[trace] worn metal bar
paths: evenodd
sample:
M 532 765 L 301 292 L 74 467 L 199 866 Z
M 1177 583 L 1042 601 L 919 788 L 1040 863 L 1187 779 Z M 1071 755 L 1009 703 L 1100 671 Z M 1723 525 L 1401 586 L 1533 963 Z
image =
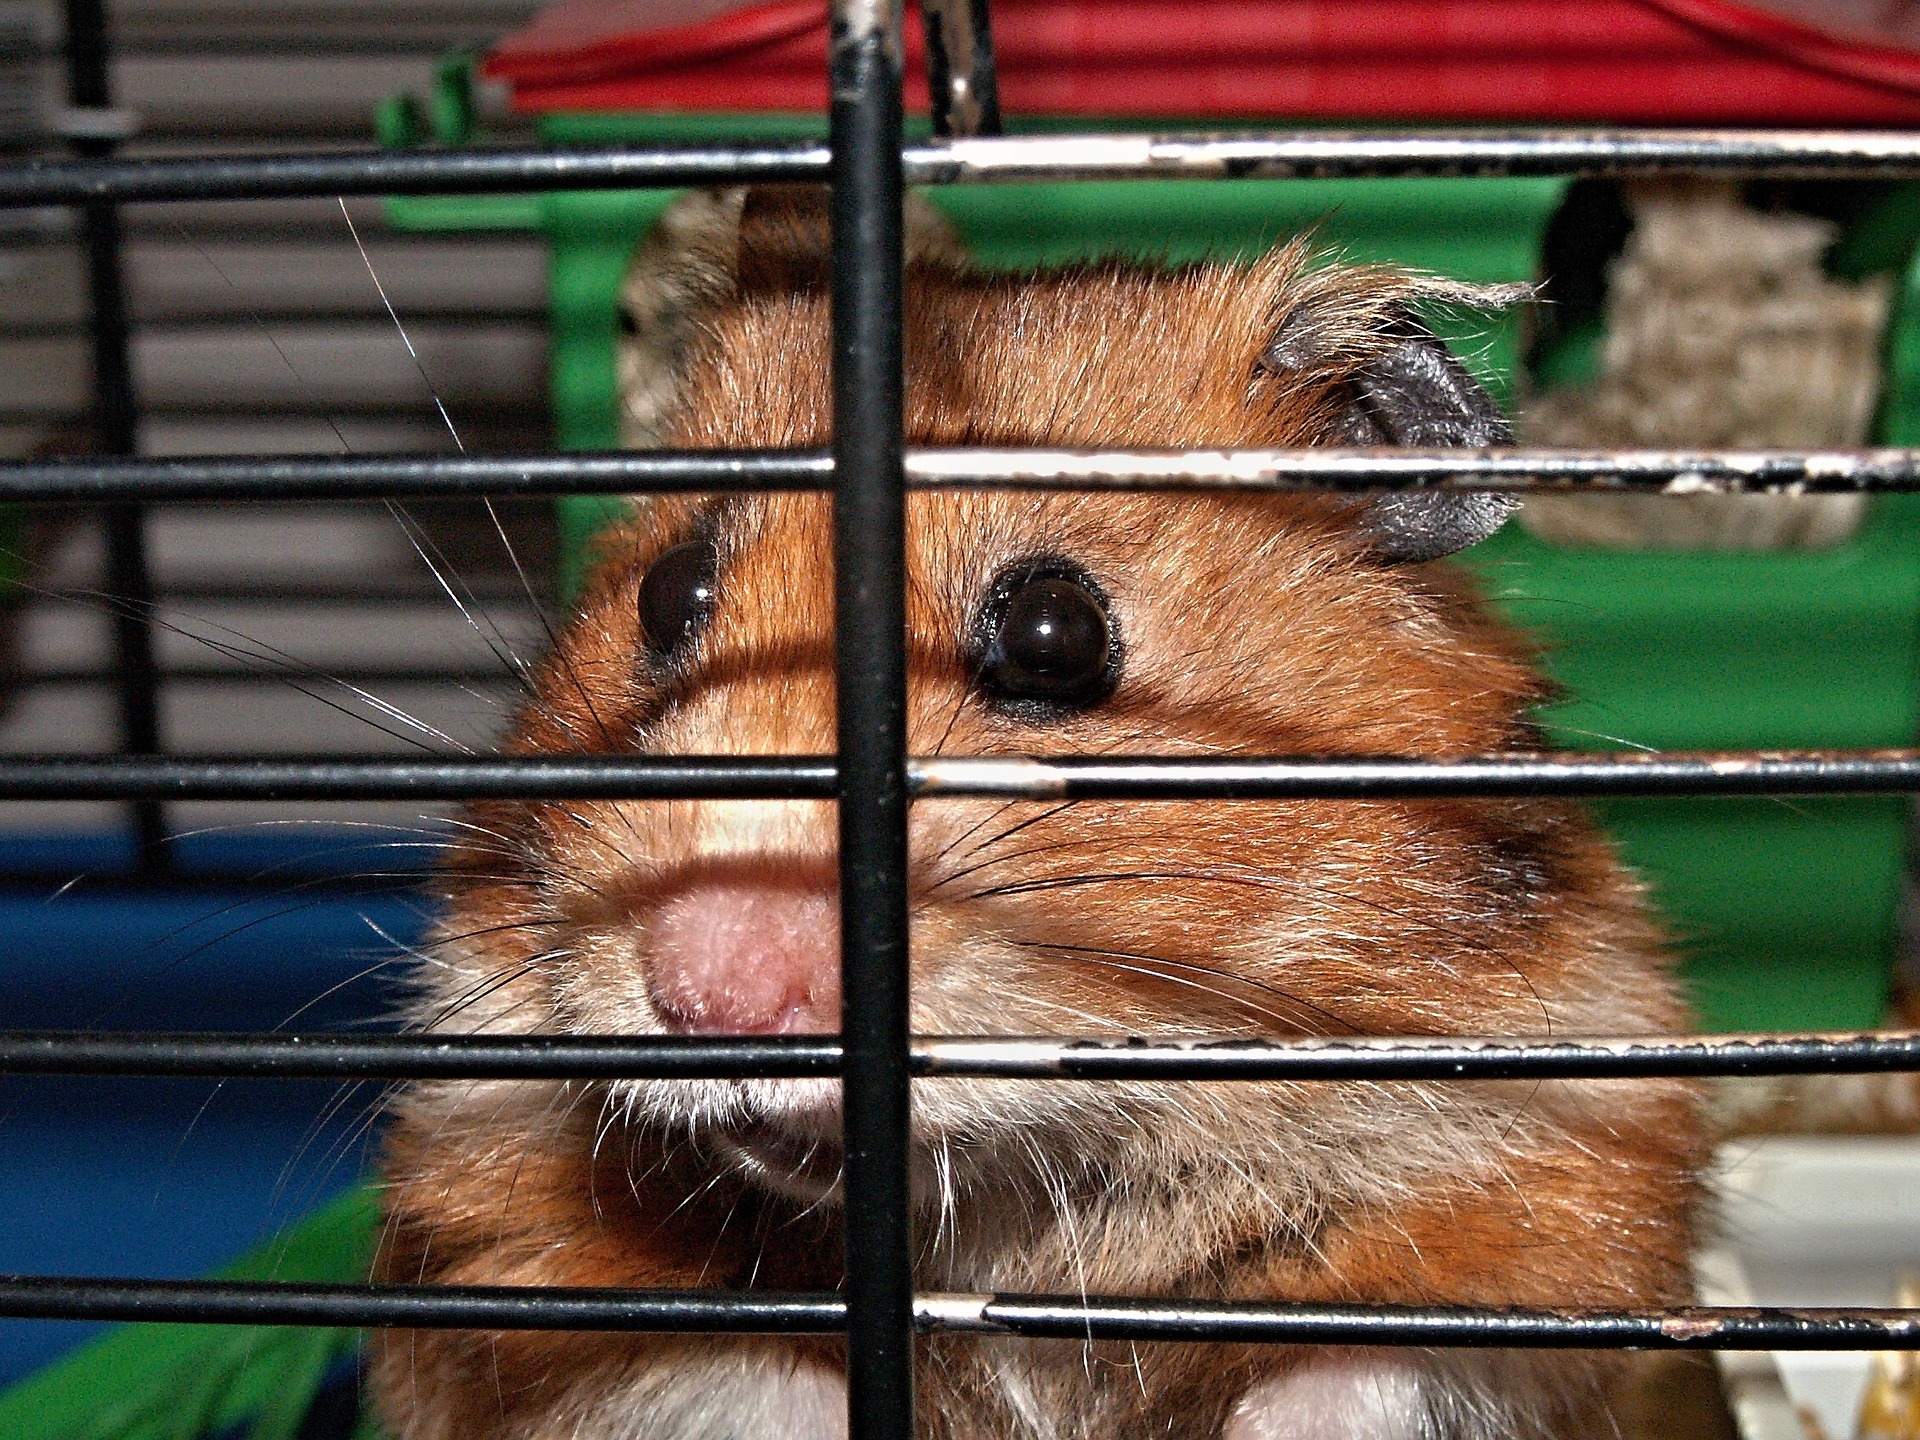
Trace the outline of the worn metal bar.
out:
M 178 501 L 416 499 L 434 497 L 593 494 L 684 491 L 824 489 L 832 484 L 833 462 L 827 451 L 670 452 L 553 452 L 489 455 L 435 454 L 172 457 L 113 463 L 79 458 L 0 463 L 0 500 L 21 502 L 126 499 Z
M 1710 174 L 1732 178 L 1889 179 L 1920 175 L 1920 135 L 1914 132 L 1720 129 L 1519 129 L 1415 132 L 1249 131 L 1235 133 L 1136 135 L 1110 133 L 936 140 L 907 150 L 906 171 L 911 185 L 1065 180 L 1549 176 L 1575 175 L 1620 178 Z
M 453 757 L 79 757 L 38 755 L 0 758 L 0 799 L 118 799 L 129 798 L 264 800 L 664 799 L 677 797 L 714 799 L 833 798 L 838 770 L 831 757 L 655 757 L 649 756 Z
M 840 1073 L 841 1045 L 837 1038 L 801 1036 L 725 1037 L 641 1036 L 378 1035 L 222 1033 L 0 1032 L 0 1074 L 229 1077 L 235 1078 L 423 1080 L 427 1079 L 610 1080 L 637 1078 L 725 1078 L 749 1073 L 765 1077 L 826 1078 Z
M 918 1078 L 968 1077 L 1060 1081 L 1410 1081 L 1588 1079 L 1661 1076 L 1874 1073 L 1920 1070 L 1920 1031 L 1881 1031 L 1790 1035 L 1618 1036 L 1519 1039 L 1492 1037 L 1372 1037 L 1267 1039 L 921 1036 L 911 1040 L 910 1070 Z M 820 1078 L 840 1074 L 842 1043 L 833 1037 L 536 1036 L 199 1033 L 0 1032 L 0 1074 L 395 1080 L 442 1079 L 672 1079 L 740 1076 Z
M 1920 490 L 1920 450 L 1888 448 L 1842 451 L 1726 450 L 1578 450 L 1530 449 L 1413 451 L 1381 448 L 1171 450 L 959 449 L 910 449 L 906 460 L 910 484 L 935 488 L 1068 488 L 1168 491 L 1242 490 L 1371 492 L 1416 489 L 1583 492 L 1804 494 Z
M 1687 1307 L 1619 1311 L 1252 1303 L 1090 1297 L 930 1295 L 920 1299 L 920 1323 L 929 1330 L 1067 1339 L 1463 1347 L 1836 1350 L 1841 1349 L 1920 1349 L 1920 1310 L 1831 1308 Z
M 1920 1071 L 1920 1031 L 1806 1033 L 1802 1035 L 1728 1034 L 1675 1037 L 1621 1036 L 1526 1039 L 1475 1037 L 1362 1037 L 1275 1039 L 1076 1039 L 1057 1037 L 919 1037 L 914 1044 L 915 1075 L 1090 1080 L 1235 1081 L 1572 1079 L 1691 1075 L 1765 1075 Z
M 1492 796 L 1731 795 L 1906 792 L 1920 789 L 1920 749 L 1864 751 L 1531 753 L 1442 760 L 1355 757 L 1239 758 L 1211 757 L 919 758 L 909 767 L 917 794 L 1073 800 L 1290 799 L 1396 799 Z
M 87 284 L 94 446 L 105 457 L 133 457 L 138 448 L 138 408 L 132 373 L 120 217 L 113 201 L 96 199 L 80 206 L 80 226 Z M 136 504 L 108 505 L 102 516 L 105 538 L 107 591 L 114 601 L 112 620 L 118 718 L 122 748 L 131 753 L 151 753 L 161 749 L 157 662 L 152 621 L 152 585 L 148 561 L 144 511 Z M 110 42 L 103 0 L 65 0 L 66 50 L 69 102 L 82 112 L 105 111 L 111 106 Z M 157 877 L 167 870 L 166 817 L 159 802 L 139 799 L 129 807 L 139 871 Z M 74 146 L 88 161 L 103 162 L 116 148 L 113 139 L 82 138 Z
M 128 754 L 154 754 L 162 748 L 159 690 L 160 680 L 153 624 L 154 597 L 148 560 L 145 512 L 139 505 L 113 505 L 102 515 L 106 544 L 106 590 L 112 602 L 114 684 L 121 745 Z M 148 877 L 163 878 L 169 869 L 168 826 L 164 805 L 156 798 L 140 798 L 128 805 L 128 818 L 133 831 L 137 870 Z
M 619 189 L 792 182 L 821 184 L 828 179 L 828 148 L 816 142 L 779 142 L 761 145 L 485 148 L 418 150 L 317 151 L 225 156 L 205 155 L 82 162 L 32 161 L 0 167 L 0 208 L 109 200 L 120 202 L 181 201 L 345 195 L 519 193 L 564 189 Z
M 942 138 L 903 147 L 904 178 L 912 185 L 1104 179 L 1590 175 L 1622 178 L 1705 173 L 1746 179 L 1920 179 L 1920 134 L 1894 131 L 1594 129 L 1396 132 L 1274 131 L 1148 135 L 1100 134 Z M 128 202 L 373 194 L 472 193 L 830 181 L 830 149 L 813 141 L 751 144 L 336 151 L 74 162 L 40 161 L 0 167 L 0 208 L 106 200 Z
M 922 0 L 930 119 L 935 137 L 997 135 L 1003 132 L 988 0 Z
M 841 1297 L 828 1293 L 642 1290 L 596 1288 L 301 1284 L 266 1282 L 172 1281 L 0 1275 L 0 1317 L 20 1319 L 341 1327 L 793 1334 L 838 1332 L 843 1326 L 846 1306 Z
M 276 669 L 272 661 L 262 661 L 251 669 L 237 663 L 225 665 L 198 663 L 170 665 L 166 673 L 171 684 L 230 685 L 275 685 L 283 688 L 289 684 L 319 680 L 323 672 L 325 683 L 366 686 L 393 683 L 458 683 L 474 685 L 520 685 L 520 680 L 499 661 L 448 661 L 426 663 L 376 662 L 347 665 L 327 664 L 322 672 L 312 667 L 298 668 L 289 662 Z M 9 683 L 18 689 L 89 688 L 118 683 L 118 677 L 113 671 L 89 665 L 47 666 L 9 677 Z
M 1831 451 L 1596 451 L 1527 450 L 1414 452 L 1379 449 L 1312 449 L 1209 451 L 1095 451 L 1032 449 L 924 448 L 905 452 L 906 482 L 913 487 L 1181 491 L 1236 490 L 1369 492 L 1411 489 L 1586 492 L 1791 494 L 1920 491 L 1920 448 Z M 0 462 L 0 501 L 134 501 L 405 499 L 431 497 L 828 489 L 833 484 L 833 459 L 827 451 L 661 451 L 657 452 L 176 457 L 114 461 L 87 458 Z
M 1370 800 L 1534 796 L 1867 794 L 1920 792 L 1920 749 L 1840 751 L 1523 753 L 1436 760 L 1390 757 L 919 757 L 906 763 L 907 789 L 915 797 L 955 796 L 1058 800 Z M 571 755 L 502 757 L 174 756 L 79 757 L 55 754 L 0 757 L 0 800 L 77 800 L 670 799 L 830 799 L 839 794 L 840 769 L 832 757 Z
M 912 1328 L 928 1333 L 994 1334 L 1042 1338 L 1445 1347 L 1849 1350 L 1920 1348 L 1920 1311 L 1861 1307 L 1690 1307 L 1618 1310 L 1484 1308 L 969 1294 L 927 1294 L 910 1300 Z M 806 1292 L 625 1290 L 554 1287 L 343 1285 L 0 1276 L 0 1318 L 376 1328 L 698 1333 L 830 1334 L 846 1324 L 851 1306 L 838 1295 Z
M 834 0 L 830 14 L 833 449 L 840 917 L 841 935 L 848 1420 L 849 1440 L 908 1440 L 913 1433 L 912 1232 L 909 1169 L 908 876 L 906 738 L 902 101 L 901 15 L 898 0 Z

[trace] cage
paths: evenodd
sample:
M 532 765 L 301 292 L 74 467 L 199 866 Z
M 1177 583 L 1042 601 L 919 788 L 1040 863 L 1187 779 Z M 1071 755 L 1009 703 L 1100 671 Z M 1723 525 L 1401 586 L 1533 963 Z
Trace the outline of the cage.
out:
M 282 1255 L 206 1283 L 12 1277 L 0 1290 L 6 1314 L 255 1324 L 738 1329 L 852 1329 L 858 1435 L 908 1434 L 910 1330 L 1386 1343 L 1485 1343 L 1492 1337 L 1571 1345 L 1911 1345 L 1915 1325 L 1903 1312 L 1763 1310 L 1560 1316 L 1492 1311 L 1353 1312 L 1338 1306 L 1162 1306 L 1123 1298 L 913 1297 L 906 1293 L 905 1110 L 909 1073 L 1057 1074 L 1064 1048 L 1038 1040 L 1021 1056 L 959 1040 L 907 1041 L 903 1005 L 852 1004 L 844 1038 L 795 1044 L 459 1043 L 388 1038 L 8 1034 L 0 1043 L 0 1067 L 12 1073 L 398 1077 L 670 1074 L 752 1066 L 762 1073 L 843 1074 L 851 1127 L 871 1126 L 872 1170 L 848 1175 L 870 1259 L 845 1296 L 419 1294 L 352 1283 L 352 1237 L 366 1222 L 351 1202 L 322 1221 L 315 1258 Z M 1222 767 L 1158 760 L 1104 764 L 1045 762 L 1024 777 L 959 761 L 932 771 L 883 746 L 887 687 L 900 682 L 897 613 L 867 616 L 866 654 L 892 654 L 892 667 L 852 667 L 841 679 L 852 731 L 872 730 L 832 762 L 362 760 L 172 757 L 135 753 L 114 759 L 30 758 L 0 768 L 0 790 L 19 798 L 111 798 L 149 805 L 164 797 L 838 795 L 851 811 L 881 818 L 871 835 L 849 834 L 844 863 L 881 894 L 901 895 L 905 795 L 971 785 L 989 793 L 1144 796 L 1416 793 L 1779 794 L 1900 791 L 1914 784 L 1920 765 L 1909 751 L 1635 759 L 1588 756 L 1355 766 L 1276 758 Z M 682 183 L 737 177 L 836 178 L 854 213 L 870 217 L 898 197 L 898 131 L 886 115 L 899 81 L 876 42 L 860 55 L 865 83 L 832 155 L 798 144 L 772 158 L 743 143 L 297 156 L 252 160 L 89 161 L 14 166 L 0 180 L 7 204 L 106 204 L 225 194 L 384 194 L 408 190 Z M 717 480 L 713 461 L 626 453 L 597 462 L 559 456 L 409 458 L 26 461 L 7 466 L 4 492 L 15 501 L 74 496 L 118 502 L 273 496 L 614 493 Z M 1478 1044 L 1091 1047 L 1069 1059 L 1088 1078 L 1134 1072 L 1213 1080 L 1252 1075 L 1617 1075 L 1721 1069 L 1766 1073 L 1912 1066 L 1914 1037 L 1886 1034 L 1549 1046 Z M 1703 476 L 1725 485 L 1910 488 L 1913 458 L 1903 453 L 1832 458 L 1773 456 L 1764 472 L 1727 456 L 1429 456 L 1423 479 L 1604 478 L 1650 486 Z M 1844 173 L 1863 162 L 1903 174 L 1917 166 L 1911 140 L 1734 136 L 1716 140 L 1643 134 L 1578 136 L 1552 166 L 1671 172 L 1711 159 L 1760 171 Z M 1543 137 L 1448 136 L 1422 156 L 1416 139 L 1279 136 L 1168 141 L 1165 163 L 1205 168 L 1228 150 L 1277 176 L 1306 164 L 1353 171 L 1509 166 L 1552 147 Z M 898 520 L 901 468 L 883 406 L 899 385 L 896 341 L 870 357 L 857 402 L 880 419 L 833 457 L 844 504 L 870 504 L 845 523 L 884 536 Z M 849 993 L 900 999 L 898 907 L 875 903 L 848 949 Z M 851 249 L 841 313 L 870 319 L 886 304 L 887 255 Z M 823 456 L 736 461 L 720 478 L 750 485 L 818 485 Z M 1258 479 L 1358 482 L 1378 457 L 1332 472 L 1302 457 L 1267 457 Z M 880 544 L 847 552 L 866 580 L 898 596 L 899 554 Z M 1125 175 L 1141 169 L 1139 146 L 1090 143 L 1079 173 Z M 953 178 L 954 148 L 935 139 L 904 151 L 908 176 Z M 291 1430 L 303 1421 L 266 1395 L 211 1416 Z M 1148 472 L 1153 461 L 1107 461 L 1059 479 L 1094 485 Z M 336 1350 L 293 1329 L 296 1372 L 319 1374 Z M 76 1385 L 115 1386 L 112 1351 L 95 1351 Z M 997 148 L 1014 166 L 1033 165 L 1014 139 L 984 143 L 981 180 Z M 26 1399 L 22 1424 L 50 1417 L 56 1403 L 45 1389 Z

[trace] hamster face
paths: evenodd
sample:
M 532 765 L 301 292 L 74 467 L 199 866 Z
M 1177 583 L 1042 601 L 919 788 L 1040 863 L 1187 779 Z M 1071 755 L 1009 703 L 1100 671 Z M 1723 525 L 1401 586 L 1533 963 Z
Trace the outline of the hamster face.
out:
M 1544 1034 L 1646 1027 L 1666 1017 L 1599 961 L 1623 917 L 1568 911 L 1563 899 L 1606 872 L 1587 834 L 1556 808 L 1529 804 L 1289 802 L 1164 805 L 927 800 L 913 809 L 913 1027 L 922 1033 L 1163 1035 Z M 1522 708 L 1539 690 L 1506 641 L 1444 592 L 1390 572 L 1320 514 L 1267 500 L 917 495 L 909 507 L 910 748 L 915 754 L 1461 754 L 1529 742 Z M 553 880 L 539 897 L 552 921 L 539 940 L 570 952 L 528 977 L 543 993 L 499 997 L 521 1015 L 573 1033 L 758 1033 L 839 1028 L 835 816 L 827 803 L 692 801 L 543 811 L 532 843 Z M 583 681 L 572 701 L 556 686 L 536 747 L 609 734 L 611 748 L 669 754 L 821 754 L 834 748 L 831 533 L 823 496 L 658 506 L 629 534 L 559 666 Z M 928 1165 L 953 1184 L 995 1176 L 1034 1143 L 1078 1153 L 1183 1144 L 1198 1155 L 1249 1128 L 1232 1091 L 1195 1106 L 1194 1088 L 943 1081 L 918 1087 L 918 1136 Z M 1326 1148 L 1379 1184 L 1399 1183 L 1423 1154 L 1449 1165 L 1494 1112 L 1453 1086 L 1411 1112 L 1318 1085 L 1273 1096 L 1247 1139 L 1258 1152 Z M 831 1081 L 634 1082 L 617 1088 L 622 1113 L 642 1124 L 711 1131 L 773 1173 L 791 1156 L 801 1189 L 831 1176 L 840 1120 Z M 1087 700 L 1009 693 L 994 652 L 1034 606 L 1087 614 Z M 688 547 L 710 556 L 710 610 L 670 651 L 648 642 L 647 587 L 680 584 Z
M 1578 809 L 1538 801 L 1058 803 L 928 798 L 911 811 L 912 1026 L 921 1033 L 1234 1036 L 1617 1033 L 1684 1029 L 1684 1017 L 1632 887 Z M 1682 1293 L 1695 1140 L 1689 1092 L 1675 1083 L 1195 1085 L 945 1080 L 915 1083 L 914 1136 L 924 1286 L 1483 1302 L 1650 1300 Z M 908 501 L 909 748 L 913 754 L 1460 755 L 1536 744 L 1527 711 L 1545 694 L 1524 649 L 1450 576 L 1392 560 L 1363 504 L 1270 496 L 920 492 Z M 679 801 L 476 807 L 424 1013 L 442 1028 L 566 1033 L 832 1033 L 840 1023 L 836 818 L 825 802 Z M 419 1086 L 400 1105 L 392 1159 L 395 1276 L 507 1283 L 749 1284 L 836 1277 L 839 1139 L 838 1082 L 709 1079 L 571 1088 Z M 928 265 L 909 272 L 909 438 L 919 444 L 1228 446 L 1315 443 L 1351 434 L 1359 337 L 1398 325 L 1386 278 L 1314 279 L 1289 250 L 1256 265 L 1157 273 L 1112 266 L 1009 281 Z M 835 749 L 832 534 L 826 496 L 654 500 L 608 539 L 596 581 L 508 747 L 519 753 L 818 754 Z M 1329 1388 L 1273 1352 L 1131 1363 L 1122 1387 L 1077 1360 L 1029 1370 L 930 1344 L 928 1435 L 1282 1435 L 1267 1412 Z M 735 447 L 821 444 L 829 414 L 825 295 L 789 279 L 721 306 L 690 345 L 674 444 Z M 524 1417 L 589 1406 L 551 1337 L 492 1337 L 494 1383 L 444 1434 L 546 1434 Z M 1413 1407 L 1458 1416 L 1431 1434 L 1553 1433 L 1573 1403 L 1532 1378 L 1512 1406 L 1433 1400 L 1426 1372 L 1392 1370 Z M 417 1368 L 454 1391 L 472 1382 L 435 1337 L 384 1361 L 390 1413 L 407 1439 L 432 1435 Z M 629 1393 L 662 1350 L 608 1337 L 589 1344 L 600 1393 Z M 1316 358 L 1274 364 L 1274 334 L 1289 330 Z M 522 1428 L 468 1429 L 489 1404 Z M 711 1235 L 691 1217 L 728 1196 Z

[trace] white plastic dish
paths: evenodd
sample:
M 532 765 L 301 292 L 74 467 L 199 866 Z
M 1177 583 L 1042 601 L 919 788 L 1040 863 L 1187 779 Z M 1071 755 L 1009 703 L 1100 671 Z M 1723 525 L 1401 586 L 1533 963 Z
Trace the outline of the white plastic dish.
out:
M 1717 1169 L 1719 1213 L 1716 1242 L 1700 1255 L 1696 1266 L 1703 1304 L 1891 1306 L 1901 1273 L 1920 1270 L 1920 1137 L 1895 1137 L 1781 1137 L 1739 1142 L 1722 1150 Z M 1852 1440 L 1871 1360 L 1868 1352 L 1722 1352 L 1717 1358 L 1743 1440 L 1808 1440 L 1802 1414 L 1816 1421 L 1827 1440 Z

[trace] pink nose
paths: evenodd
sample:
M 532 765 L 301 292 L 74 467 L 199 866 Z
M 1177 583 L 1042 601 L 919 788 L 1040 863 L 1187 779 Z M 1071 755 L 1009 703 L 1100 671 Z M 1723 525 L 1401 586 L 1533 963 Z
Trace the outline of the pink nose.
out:
M 685 1034 L 833 1033 L 840 1028 L 839 924 L 837 896 L 815 889 L 731 883 L 698 885 L 681 892 L 661 906 L 649 928 L 650 990 L 667 1024 Z

